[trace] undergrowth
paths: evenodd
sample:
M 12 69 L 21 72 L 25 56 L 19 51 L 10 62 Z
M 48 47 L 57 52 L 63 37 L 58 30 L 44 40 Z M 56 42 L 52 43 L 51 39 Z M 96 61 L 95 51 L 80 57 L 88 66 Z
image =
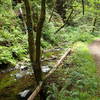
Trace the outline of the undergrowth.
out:
M 76 42 L 78 43 L 75 43 L 73 48 L 74 50 L 72 55 L 68 57 L 68 59 L 64 61 L 63 69 L 59 69 L 57 70 L 59 71 L 55 72 L 57 77 L 55 80 L 55 81 L 48 80 L 48 94 L 47 100 L 52 100 L 50 99 L 59 100 L 100 100 L 100 79 L 96 74 L 96 66 L 94 61 L 90 53 L 89 52 L 88 48 L 86 43 L 80 42 Z M 50 81 L 50 84 L 49 82 Z
M 96 67 L 92 57 L 90 53 L 89 52 L 87 45 L 95 39 L 99 37 L 97 33 L 100 31 L 98 30 L 97 30 L 93 33 L 91 33 L 92 25 L 91 26 L 92 18 L 91 14 L 86 12 L 84 16 L 80 14 L 77 15 L 73 20 L 74 23 L 75 21 L 75 25 L 65 27 L 58 32 L 58 33 L 54 34 L 59 27 L 63 24 L 60 17 L 60 15 L 58 19 L 58 15 L 54 14 L 54 15 L 50 23 L 49 24 L 48 20 L 51 14 L 51 8 L 49 8 L 49 10 L 47 6 L 47 17 L 44 25 L 43 32 L 41 42 L 41 46 L 43 49 L 50 49 L 55 47 L 53 46 L 59 46 L 61 42 L 62 43 L 67 42 L 66 47 L 65 44 L 62 48 L 67 47 L 65 48 L 72 47 L 73 44 L 73 51 L 72 55 L 68 57 L 68 59 L 64 61 L 63 69 L 58 69 L 58 71 L 54 73 L 54 75 L 51 80 L 48 80 L 48 86 L 47 84 L 48 90 L 48 94 L 47 100 L 100 100 L 100 79 L 96 74 Z M 20 3 L 13 11 L 11 0 L 1 0 L 0 3 L 0 67 L 14 66 L 20 61 L 22 61 L 26 59 L 30 59 L 26 56 L 28 55 L 28 51 L 27 34 L 25 34 L 25 29 L 23 28 L 21 20 L 18 17 L 15 10 L 19 9 Z M 5 80 L 4 78 L 0 83 L 1 84 L 0 89 L 2 89 L 14 83 L 15 81 L 11 78 L 13 77 L 5 76 Z M 34 7 L 32 6 L 38 13 L 40 9 L 40 8 L 38 0 L 34 0 L 32 5 L 36 5 Z M 49 57 L 54 54 L 49 53 L 45 55 L 45 57 Z M 98 21 L 99 22 L 97 26 L 98 28 L 100 22 Z
M 20 5 L 21 6 L 23 5 L 18 4 L 14 10 L 12 9 L 12 5 L 11 0 L 9 0 L 5 1 L 1 0 L 0 9 L 1 13 L 0 14 L 0 52 L 2 52 L 2 54 L 0 54 L 0 67 L 4 65 L 6 65 L 15 66 L 17 62 L 21 61 L 19 60 L 30 59 L 28 58 L 27 57 L 28 51 L 27 34 L 25 34 L 25 32 L 24 28 L 22 24 L 22 21 L 18 18 L 17 13 L 16 13 Z M 42 37 L 41 42 L 41 47 L 44 49 L 50 49 L 54 47 L 55 46 L 59 46 L 60 43 L 67 42 L 71 44 L 76 42 L 79 41 L 86 42 L 91 40 L 92 41 L 95 36 L 96 38 L 96 33 L 95 35 L 90 33 L 90 29 L 87 29 L 87 24 L 81 25 L 79 27 L 71 26 L 65 27 L 58 32 L 59 33 L 54 34 L 58 28 L 62 26 L 60 25 L 63 25 L 63 23 L 61 19 L 57 14 L 52 18 L 51 22 L 48 22 L 50 14 L 50 10 L 48 8 L 47 11 L 47 17 L 44 25 Z M 37 9 L 39 10 L 40 8 L 38 6 L 38 1 L 36 1 L 34 9 L 38 8 Z M 81 15 L 79 20 L 80 20 L 82 16 Z

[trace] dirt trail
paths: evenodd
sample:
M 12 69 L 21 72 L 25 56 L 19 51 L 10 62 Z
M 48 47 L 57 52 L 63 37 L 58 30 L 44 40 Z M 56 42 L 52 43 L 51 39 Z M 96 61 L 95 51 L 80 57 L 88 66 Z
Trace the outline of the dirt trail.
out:
M 90 51 L 93 56 L 97 66 L 97 72 L 100 76 L 100 39 L 95 40 L 91 45 L 90 43 L 89 47 Z

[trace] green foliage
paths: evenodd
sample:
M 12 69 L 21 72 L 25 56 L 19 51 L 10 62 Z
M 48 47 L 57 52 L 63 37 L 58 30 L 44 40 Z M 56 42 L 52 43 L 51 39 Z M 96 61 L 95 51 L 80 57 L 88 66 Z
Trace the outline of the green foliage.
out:
M 0 46 L 0 53 L 1 51 L 0 56 L 0 64 L 4 63 L 5 64 L 12 64 L 12 66 L 15 65 L 16 61 L 14 60 L 10 51 L 8 47 L 6 47 Z
M 67 63 L 72 64 L 71 68 L 67 66 L 66 65 L 66 69 L 62 69 L 63 70 L 62 73 L 61 78 L 60 76 L 59 81 L 57 78 L 57 81 L 61 82 L 61 80 L 63 84 L 59 84 L 59 85 L 56 83 L 52 83 L 49 85 L 49 89 L 48 93 L 49 95 L 47 99 L 47 100 L 51 100 L 51 98 L 54 98 L 56 100 L 99 100 L 100 98 L 99 94 L 100 88 L 100 79 L 96 74 L 96 66 L 91 55 L 90 54 L 86 43 L 78 42 L 79 43 L 75 43 L 74 47 L 73 45 L 74 52 L 73 55 L 72 55 L 67 59 L 66 63 Z M 67 76 L 62 78 L 62 74 L 63 76 Z M 61 68 L 58 72 L 60 71 L 61 72 Z M 69 62 L 70 60 L 70 63 Z
M 62 34 L 63 38 L 65 41 L 69 41 L 73 43 L 80 41 L 83 42 L 89 42 L 93 41 L 95 37 L 94 36 L 94 35 L 89 32 L 84 32 L 82 28 L 81 30 L 81 27 L 77 28 L 78 27 L 68 27 L 66 31 L 65 29 L 65 33 Z
M 27 35 L 24 34 L 22 30 L 20 25 L 20 21 L 17 17 L 15 13 L 12 9 L 12 7 L 11 0 L 2 1 L 4 0 L 2 0 L 0 6 L 0 12 L 1 10 L 0 17 L 0 53 L 1 51 L 0 58 L 0 65 L 4 64 L 8 64 L 8 66 L 13 66 L 19 61 L 17 60 L 22 60 L 27 52 Z M 2 3 L 2 7 L 1 5 Z
M 12 0 L 5 0 L 7 1 L 1 0 L 0 3 L 0 39 L 0 43 L 3 42 L 3 43 L 6 42 L 6 45 L 0 45 L 0 49 L 1 48 L 6 51 L 2 53 L 2 57 L 1 55 L 0 58 L 1 63 L 4 62 L 14 63 L 18 61 L 18 60 L 22 60 L 28 52 L 27 49 L 28 49 L 27 40 L 27 34 L 23 34 L 25 33 L 23 30 L 23 26 L 21 25 L 21 21 L 17 16 L 15 12 L 17 12 L 20 6 L 21 8 L 21 5 L 23 9 L 23 4 L 18 4 L 13 11 L 12 6 Z M 49 16 L 50 18 L 51 10 L 51 6 L 52 8 L 55 1 L 56 0 L 51 0 L 53 1 L 47 1 L 49 8 L 47 8 L 47 14 L 46 21 L 44 26 L 43 33 L 42 38 L 43 36 L 42 43 L 42 48 L 50 48 L 55 45 L 58 45 L 59 43 L 67 41 L 71 43 L 74 43 L 78 41 L 86 42 L 86 41 L 90 42 L 94 38 L 94 34 L 91 34 L 90 31 L 92 27 L 91 24 L 91 19 L 94 15 L 93 12 L 89 12 L 88 5 L 85 5 L 86 11 L 85 16 L 82 16 L 81 14 L 77 14 L 81 11 L 81 8 L 78 6 L 82 4 L 76 0 L 73 5 L 77 6 L 77 7 L 73 9 L 77 10 L 73 12 L 76 13 L 77 16 L 72 19 L 75 23 L 76 21 L 76 26 L 78 25 L 78 27 L 67 27 L 64 28 L 56 34 L 54 34 L 57 29 L 63 24 L 60 17 L 54 11 L 54 17 L 53 15 L 52 19 L 50 23 L 48 23 Z M 36 11 L 34 12 L 38 18 L 38 14 L 40 11 L 40 0 L 33 0 L 35 1 L 31 1 L 32 10 L 33 9 Z M 89 2 L 91 6 L 90 9 L 92 9 L 94 4 L 93 5 L 93 0 L 89 1 Z M 16 57 L 13 56 L 13 52 L 14 53 Z M 37 22 L 36 20 L 35 25 Z M 79 12 L 77 11 L 78 9 L 79 11 Z M 86 22 L 84 21 L 85 19 L 86 21 Z M 6 48 L 7 50 L 4 49 Z M 6 52 L 8 53 L 7 55 Z M 7 44 L 7 48 L 6 46 Z M 98 24 L 99 26 L 99 23 Z M 96 34 L 95 35 L 96 37 Z
M 57 37 L 55 35 L 54 37 L 55 28 L 53 23 L 45 23 L 43 31 L 43 39 L 52 44 L 57 43 L 55 38 Z
M 88 48 L 86 44 L 81 42 L 79 42 L 75 44 L 74 47 L 75 52 L 72 57 L 73 59 L 73 63 L 77 66 L 84 69 L 86 71 L 88 72 L 86 73 L 91 73 L 89 74 L 94 73 L 96 72 L 95 67 L 95 63 L 93 59 L 88 50 Z M 75 53 L 76 53 L 76 54 L 75 55 Z M 92 68 L 91 69 L 91 67 L 92 67 Z
M 48 41 L 42 40 L 42 45 L 41 43 L 42 48 L 47 48 L 47 49 L 52 47 L 52 45 L 47 42 Z
M 49 87 L 48 96 L 47 100 L 99 100 L 100 98 L 100 79 L 96 75 L 96 67 L 92 57 L 91 56 L 87 48 L 87 43 L 91 42 L 95 37 L 99 37 L 97 33 L 100 33 L 100 23 L 99 19 L 100 19 L 99 15 L 100 11 L 94 3 L 94 0 L 89 0 L 85 1 L 85 14 L 86 15 L 82 16 L 82 5 L 80 1 L 76 0 L 73 5 L 74 13 L 71 19 L 71 25 L 65 27 L 60 31 L 56 34 L 54 34 L 57 29 L 63 25 L 62 21 L 60 17 L 55 11 L 54 13 L 51 21 L 49 24 L 48 20 L 51 15 L 51 7 L 52 9 L 55 1 L 56 0 L 47 0 L 47 12 L 46 21 L 43 30 L 42 38 L 41 41 L 42 41 L 41 45 L 43 49 L 49 49 L 54 47 L 52 46 L 58 45 L 59 47 L 59 44 L 67 41 L 68 42 L 67 46 L 68 48 L 69 44 L 75 43 L 73 47 L 74 51 L 74 53 L 69 57 L 65 63 L 67 64 L 63 66 L 68 68 L 60 70 L 61 71 L 55 74 L 59 76 L 53 84 L 51 82 Z M 28 57 L 27 56 L 28 52 L 27 35 L 24 31 L 21 20 L 18 18 L 16 13 L 20 7 L 24 8 L 22 4 L 18 4 L 13 11 L 12 6 L 12 0 L 0 0 L 0 65 L 7 64 L 10 66 L 15 66 L 15 65 L 18 61 L 23 60 Z M 32 12 L 34 8 L 34 11 L 36 19 L 33 18 L 34 22 L 34 24 L 37 24 L 37 20 L 39 16 L 41 7 L 40 4 L 40 0 L 31 0 Z M 8 86 L 9 86 L 15 82 L 14 77 L 13 78 L 9 75 L 6 75 L 0 82 L 0 89 L 2 89 Z M 93 25 L 92 21 L 95 16 L 97 16 L 97 21 L 94 34 L 90 32 L 93 27 Z M 52 57 L 50 56 L 54 54 L 52 52 L 45 54 L 45 58 Z M 70 8 L 66 9 L 67 13 L 66 15 L 70 15 L 68 14 L 71 8 L 69 7 Z M 95 0 L 96 4 L 100 4 L 100 0 Z M 70 6 L 72 6 L 71 3 Z M 33 16 L 33 11 L 32 14 Z

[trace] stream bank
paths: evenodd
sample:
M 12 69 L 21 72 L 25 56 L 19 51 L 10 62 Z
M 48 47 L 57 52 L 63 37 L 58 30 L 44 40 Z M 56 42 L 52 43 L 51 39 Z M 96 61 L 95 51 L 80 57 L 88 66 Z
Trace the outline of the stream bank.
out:
M 34 74 L 31 67 L 30 62 L 26 63 L 19 63 L 13 68 L 14 67 L 10 68 L 9 68 L 5 70 L 0 71 L 0 100 L 18 100 L 18 95 L 19 93 L 24 91 L 27 90 L 33 91 L 36 85 L 34 77 Z M 46 51 L 46 56 L 41 59 L 42 63 L 42 70 L 44 73 L 44 75 L 53 67 L 59 58 L 65 50 L 66 49 L 62 49 L 56 48 L 58 49 Z

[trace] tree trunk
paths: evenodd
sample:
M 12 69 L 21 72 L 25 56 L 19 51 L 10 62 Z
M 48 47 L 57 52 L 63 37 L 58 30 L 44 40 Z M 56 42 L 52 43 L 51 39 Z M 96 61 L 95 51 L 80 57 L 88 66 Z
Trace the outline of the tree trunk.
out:
M 61 67 L 60 64 L 62 63 L 66 56 L 67 56 L 71 53 L 71 49 L 69 48 L 60 59 L 61 60 L 58 60 L 56 64 L 52 70 L 46 75 L 43 81 L 39 83 L 39 84 L 35 90 L 30 96 L 28 99 L 29 100 L 34 100 L 35 98 L 41 90 L 43 85 L 47 78 L 49 78 L 52 74 L 53 73 L 57 70 L 58 66 L 60 68 Z M 43 100 L 44 100 L 44 99 L 43 98 Z
M 67 0 L 56 0 L 56 4 L 55 8 L 57 13 L 60 15 L 64 23 L 65 23 L 66 17 L 66 7 L 65 9 L 64 5 L 66 1 Z
M 23 13 L 23 12 L 22 8 L 19 8 L 19 11 L 23 25 L 24 29 L 26 34 L 28 34 L 27 26 L 25 20 Z
M 54 6 L 51 13 L 49 20 L 49 24 L 51 20 L 52 19 L 55 8 L 55 6 Z
M 37 25 L 37 30 L 36 34 L 37 32 L 36 37 L 36 67 L 39 72 L 38 75 L 39 75 L 38 82 L 39 85 L 40 81 L 42 81 L 43 78 L 42 77 L 41 64 L 41 59 L 40 61 L 41 55 L 41 40 L 42 30 L 45 19 L 45 13 L 46 15 L 45 8 L 46 10 L 45 5 L 45 1 L 47 0 L 41 0 L 41 11 L 40 18 Z M 39 94 L 40 98 L 38 99 L 42 100 L 46 100 L 46 98 L 44 97 L 46 97 L 44 92 L 43 89 L 42 89 Z
M 96 16 L 93 20 L 93 25 L 92 34 L 94 32 L 97 19 L 97 18 Z
M 82 0 L 82 2 L 83 14 L 84 16 L 85 9 L 84 4 L 84 0 Z
M 41 11 L 40 18 L 37 25 L 37 29 L 36 40 L 36 64 L 37 68 L 36 66 L 37 70 L 39 70 L 39 73 L 38 74 L 40 77 L 39 81 L 42 81 L 42 77 L 41 64 L 40 58 L 41 56 L 41 38 L 42 30 L 45 19 L 45 1 L 47 0 L 42 0 L 41 3 Z
M 26 15 L 27 23 L 26 22 L 28 33 L 28 38 L 29 50 L 30 58 L 34 72 L 35 78 L 38 85 L 39 83 L 39 81 L 42 80 L 41 73 L 42 73 L 40 69 L 40 66 L 37 66 L 36 64 L 36 60 L 35 56 L 36 58 L 35 53 L 35 44 L 33 31 L 33 27 L 31 14 L 31 10 L 29 2 L 29 0 L 23 0 L 24 2 L 26 11 Z

